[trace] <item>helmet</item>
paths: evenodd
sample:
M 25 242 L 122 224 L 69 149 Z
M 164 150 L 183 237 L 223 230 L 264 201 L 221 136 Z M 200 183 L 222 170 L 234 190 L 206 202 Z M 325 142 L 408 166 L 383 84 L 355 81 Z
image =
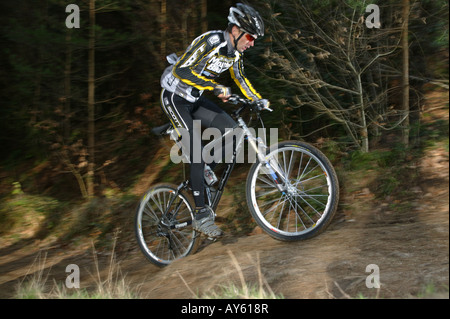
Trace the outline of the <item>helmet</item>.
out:
M 255 38 L 264 36 L 264 23 L 259 13 L 251 7 L 247 5 L 241 3 L 237 3 L 236 7 L 231 7 L 229 11 L 228 20 L 230 24 L 234 24 L 238 26 L 242 30 L 247 33 L 251 35 Z

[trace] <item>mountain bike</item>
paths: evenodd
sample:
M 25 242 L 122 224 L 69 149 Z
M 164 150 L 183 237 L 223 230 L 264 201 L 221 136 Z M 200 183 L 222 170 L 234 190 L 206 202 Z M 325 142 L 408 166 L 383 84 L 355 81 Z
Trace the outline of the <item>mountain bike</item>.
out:
M 295 241 L 307 239 L 319 234 L 328 226 L 337 209 L 339 197 L 339 188 L 337 175 L 331 163 L 323 153 L 312 145 L 299 141 L 283 141 L 268 147 L 261 137 L 256 137 L 241 116 L 242 112 L 248 109 L 262 121 L 260 112 L 273 110 L 233 94 L 227 102 L 241 106 L 231 114 L 235 119 L 241 132 L 233 140 L 231 152 L 221 176 L 215 184 L 211 186 L 205 183 L 206 200 L 215 212 L 236 162 L 238 151 L 247 139 L 249 149 L 256 151 L 256 160 L 249 170 L 246 183 L 246 199 L 249 211 L 256 222 L 269 236 L 282 241 Z M 165 183 L 154 185 L 142 197 L 136 211 L 135 220 L 135 231 L 138 243 L 144 255 L 153 263 L 159 266 L 165 266 L 180 258 L 187 256 L 195 250 L 199 242 L 200 234 L 193 230 L 192 225 L 194 207 L 189 180 L 185 180 L 177 186 Z M 176 140 L 173 124 L 166 124 L 151 131 L 161 136 L 171 136 Z M 216 139 L 204 146 L 207 151 L 223 141 L 230 132 L 226 132 L 221 139 Z

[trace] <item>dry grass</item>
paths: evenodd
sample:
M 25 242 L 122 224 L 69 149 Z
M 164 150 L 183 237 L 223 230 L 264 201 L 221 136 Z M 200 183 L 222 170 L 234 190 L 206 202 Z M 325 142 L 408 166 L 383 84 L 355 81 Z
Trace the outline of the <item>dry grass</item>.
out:
M 237 272 L 240 281 L 240 285 L 237 285 L 232 282 L 225 285 L 220 285 L 216 288 L 209 291 L 199 296 L 189 286 L 179 272 L 178 275 L 194 298 L 199 299 L 283 299 L 283 295 L 276 295 L 272 290 L 266 279 L 263 276 L 260 265 L 259 255 L 257 255 L 255 266 L 258 276 L 258 285 L 248 283 L 245 279 L 242 269 L 233 253 L 228 249 L 228 253 Z
M 141 298 L 139 287 L 131 287 L 123 274 L 115 257 L 115 249 L 116 239 L 115 237 L 113 248 L 109 262 L 106 278 L 102 277 L 99 266 L 99 262 L 97 258 L 97 253 L 92 243 L 92 248 L 95 270 L 95 274 L 91 274 L 96 286 L 87 289 L 83 288 L 68 288 L 64 285 L 59 285 L 53 280 L 53 284 L 48 282 L 48 275 L 50 271 L 45 272 L 46 254 L 43 256 L 39 253 L 29 271 L 29 273 L 36 269 L 32 276 L 27 275 L 18 285 L 15 298 L 20 299 L 134 299 Z

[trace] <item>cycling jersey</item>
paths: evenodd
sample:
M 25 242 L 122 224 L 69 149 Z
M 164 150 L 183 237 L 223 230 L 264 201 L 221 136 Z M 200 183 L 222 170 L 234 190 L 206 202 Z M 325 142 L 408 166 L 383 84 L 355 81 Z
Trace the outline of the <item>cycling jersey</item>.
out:
M 242 58 L 243 54 L 236 50 L 230 40 L 229 32 L 225 31 L 211 31 L 201 35 L 194 40 L 183 55 L 174 62 L 174 64 L 166 68 L 161 78 L 161 86 L 168 91 L 176 94 L 190 102 L 196 102 L 205 90 L 213 90 L 219 84 L 214 81 L 222 73 L 227 70 L 230 70 L 231 75 L 243 94 L 249 99 L 254 100 L 262 99 L 260 95 L 253 87 L 245 75 Z

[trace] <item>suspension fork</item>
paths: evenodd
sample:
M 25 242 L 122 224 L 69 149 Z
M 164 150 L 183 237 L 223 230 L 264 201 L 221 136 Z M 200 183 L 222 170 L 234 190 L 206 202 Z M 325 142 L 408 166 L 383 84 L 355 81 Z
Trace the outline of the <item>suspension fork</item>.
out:
M 243 131 L 244 132 L 244 136 L 247 136 L 247 140 L 249 144 L 255 152 L 257 155 L 258 159 L 261 163 L 265 163 L 266 162 L 265 157 L 260 150 L 260 148 L 264 148 L 266 151 L 267 147 L 261 139 L 254 136 L 253 135 L 241 117 L 240 116 L 237 120 L 239 125 Z
M 259 161 L 266 169 L 269 175 L 279 191 L 284 193 L 285 189 L 286 179 L 282 171 L 281 171 L 276 163 L 274 164 L 269 160 L 267 160 L 266 153 L 268 149 L 267 145 L 264 143 L 260 137 L 256 138 L 251 132 L 245 123 L 242 118 L 237 118 L 239 125 L 243 130 L 245 134 L 248 138 L 248 143 L 253 149 L 256 153 Z

